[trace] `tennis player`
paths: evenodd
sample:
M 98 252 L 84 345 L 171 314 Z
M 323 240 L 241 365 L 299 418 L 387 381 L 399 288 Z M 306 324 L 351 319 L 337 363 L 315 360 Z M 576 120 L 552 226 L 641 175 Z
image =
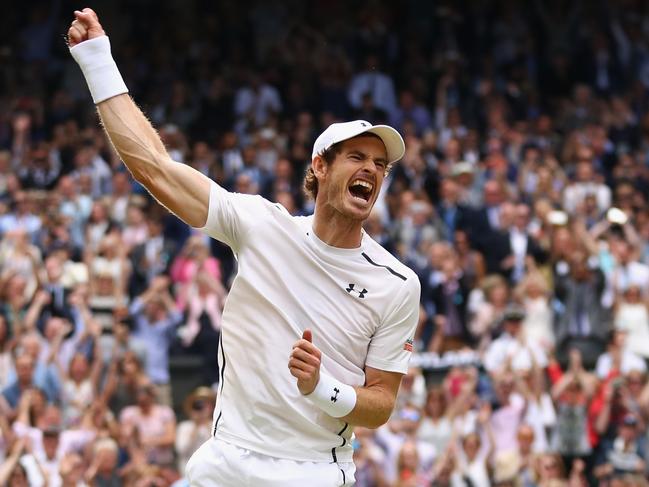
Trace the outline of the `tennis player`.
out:
M 404 155 L 404 141 L 394 128 L 360 121 L 332 124 L 316 140 L 304 187 L 315 197 L 315 213 L 308 217 L 292 217 L 283 207 L 256 196 L 230 193 L 191 167 L 171 160 L 158 135 L 131 98 L 111 54 L 109 41 L 94 11 L 88 8 L 77 12 L 68 32 L 70 52 L 81 68 L 109 138 L 132 174 L 157 200 L 185 222 L 230 246 L 238 259 L 238 271 L 225 306 L 218 355 L 220 386 L 214 414 L 213 436 L 189 460 L 186 472 L 192 486 L 338 486 L 354 484 L 351 438 L 354 425 L 376 428 L 388 421 L 412 350 L 412 340 L 418 316 L 420 287 L 416 275 L 363 232 L 362 223 L 368 217 L 380 191 L 387 170 Z

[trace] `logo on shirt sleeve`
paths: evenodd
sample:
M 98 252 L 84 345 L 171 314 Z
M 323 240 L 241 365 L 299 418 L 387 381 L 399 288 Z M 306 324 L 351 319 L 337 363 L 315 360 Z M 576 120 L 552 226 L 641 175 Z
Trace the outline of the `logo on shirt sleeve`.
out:
M 413 339 L 411 338 L 409 339 L 407 339 L 404 345 L 404 350 L 410 352 L 414 351 L 413 350 Z

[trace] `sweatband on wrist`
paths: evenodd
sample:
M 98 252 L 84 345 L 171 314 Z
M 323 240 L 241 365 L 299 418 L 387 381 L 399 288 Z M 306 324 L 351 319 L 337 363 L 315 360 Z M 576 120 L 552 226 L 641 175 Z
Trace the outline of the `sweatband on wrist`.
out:
M 313 392 L 305 396 L 308 399 L 330 416 L 337 418 L 345 416 L 353 410 L 356 404 L 357 396 L 356 392 L 354 388 L 324 373 L 320 372 L 319 382 Z
M 124 82 L 115 62 L 112 58 L 110 44 L 108 36 L 103 36 L 84 41 L 69 49 L 72 56 L 79 65 L 85 78 L 95 104 L 96 104 L 123 93 L 128 93 L 128 90 Z

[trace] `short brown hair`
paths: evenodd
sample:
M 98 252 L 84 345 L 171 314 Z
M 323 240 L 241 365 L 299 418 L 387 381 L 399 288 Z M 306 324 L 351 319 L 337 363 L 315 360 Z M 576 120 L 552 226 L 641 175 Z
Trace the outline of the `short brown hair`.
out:
M 306 171 L 303 186 L 303 190 L 307 198 L 316 199 L 318 192 L 318 181 L 311 165 L 309 164 Z M 342 144 L 346 141 L 342 141 L 332 145 L 320 155 L 325 161 L 327 165 L 332 163 L 337 155 L 342 151 Z M 370 132 L 366 132 L 352 138 L 361 137 L 374 137 L 383 140 L 377 135 Z M 386 176 L 388 174 L 393 164 L 389 163 L 386 167 L 385 174 Z
M 316 177 L 311 164 L 309 164 L 306 173 L 303 185 L 303 189 L 306 196 L 315 200 L 318 192 L 318 181 Z M 337 155 L 342 151 L 342 142 L 339 142 L 326 149 L 320 156 L 324 159 L 327 165 L 332 163 Z

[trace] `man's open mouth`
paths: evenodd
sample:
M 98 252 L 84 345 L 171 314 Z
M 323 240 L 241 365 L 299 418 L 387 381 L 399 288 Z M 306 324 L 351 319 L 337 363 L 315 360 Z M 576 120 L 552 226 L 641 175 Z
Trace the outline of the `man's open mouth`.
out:
M 361 199 L 367 203 L 370 199 L 373 191 L 374 185 L 366 180 L 356 179 L 350 184 L 349 189 L 350 194 L 355 198 Z

